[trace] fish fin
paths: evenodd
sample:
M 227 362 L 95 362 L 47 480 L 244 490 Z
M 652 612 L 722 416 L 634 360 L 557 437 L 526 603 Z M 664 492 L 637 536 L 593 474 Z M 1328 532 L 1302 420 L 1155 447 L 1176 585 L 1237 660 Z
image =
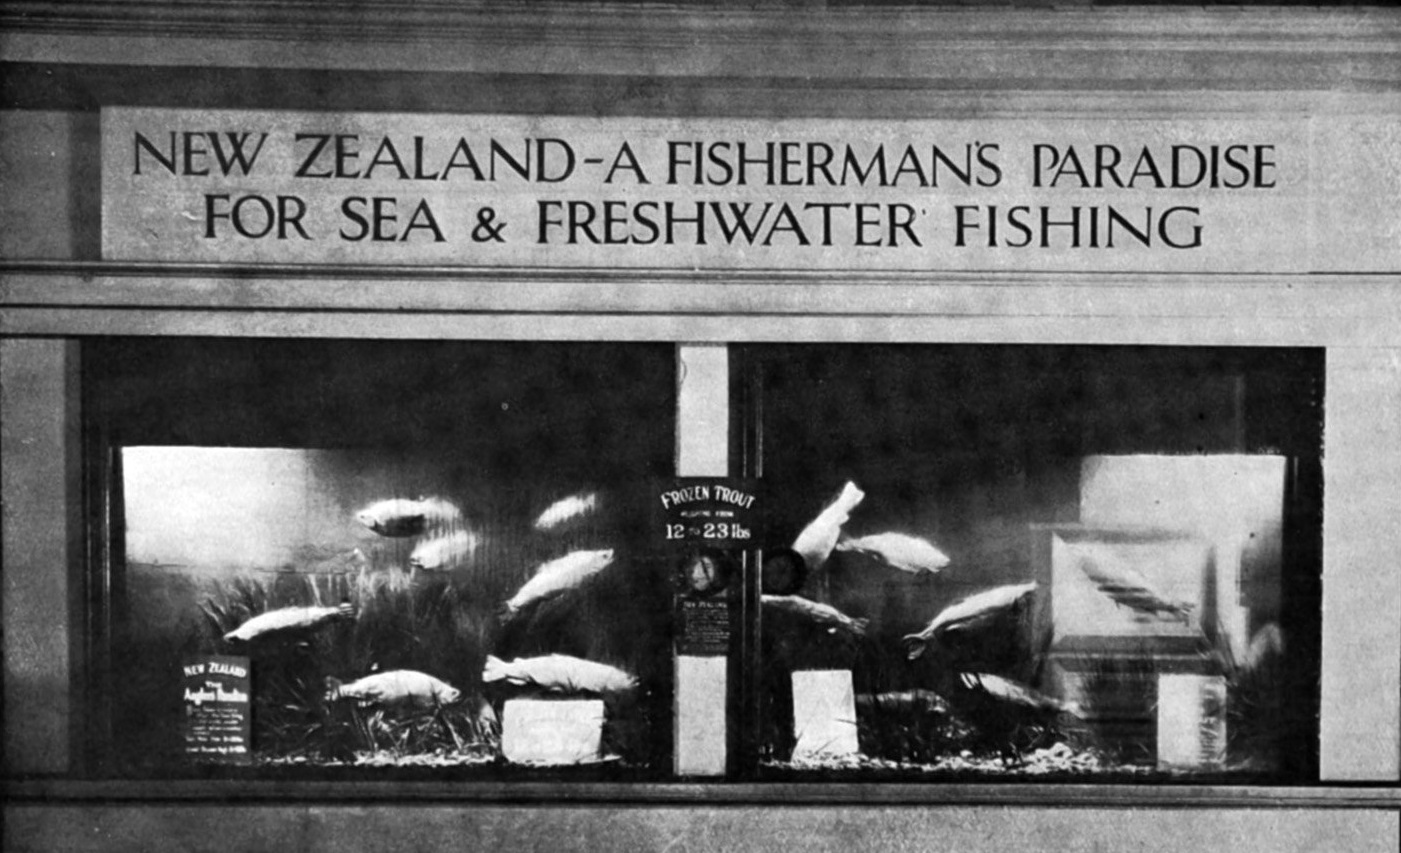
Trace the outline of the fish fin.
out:
M 928 641 L 917 634 L 914 634 L 905 636 L 902 641 L 905 647 L 908 660 L 915 660 L 921 657 L 924 653 L 926 649 Z
M 506 665 L 504 661 L 497 657 L 489 654 L 486 659 L 482 677 L 482 682 L 493 682 L 502 680 L 507 678 Z

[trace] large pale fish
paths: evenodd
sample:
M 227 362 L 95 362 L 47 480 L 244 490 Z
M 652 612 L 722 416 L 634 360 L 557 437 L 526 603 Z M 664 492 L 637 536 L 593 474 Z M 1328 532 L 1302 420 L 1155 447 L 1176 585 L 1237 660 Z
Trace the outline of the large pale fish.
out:
M 265 639 L 275 634 L 306 631 L 321 627 L 336 620 L 354 618 L 355 607 L 347 601 L 333 607 L 321 606 L 287 607 L 265 612 L 246 621 L 237 628 L 225 634 L 224 639 L 228 641 L 237 640 L 247 642 L 256 639 Z
M 1099 590 L 1120 606 L 1125 606 L 1137 612 L 1155 617 L 1164 612 L 1174 619 L 1180 618 L 1185 621 L 1193 607 L 1191 603 L 1170 601 L 1157 592 L 1141 574 L 1131 567 L 1119 565 L 1109 566 L 1089 556 L 1083 556 L 1079 562 L 1080 569 L 1098 586 Z
M 421 672 L 410 670 L 395 670 L 368 675 L 345 685 L 335 678 L 326 678 L 326 701 L 355 700 L 360 706 L 379 705 L 411 705 L 422 708 L 454 703 L 462 696 L 460 691 L 439 679 Z
M 827 628 L 829 633 L 841 632 L 856 638 L 864 637 L 869 623 L 868 619 L 851 617 L 829 604 L 821 603 L 796 595 L 761 595 L 762 605 L 782 612 L 796 615 Z
M 598 504 L 598 495 L 594 493 L 585 493 L 568 496 L 556 502 L 544 510 L 534 523 L 534 528 L 541 531 L 552 530 L 572 520 L 596 511 Z
M 422 498 L 417 500 L 394 498 L 379 501 L 369 505 L 356 514 L 357 521 L 380 535 L 388 537 L 407 537 L 420 535 L 428 530 L 460 520 L 461 516 L 460 510 L 448 501 L 438 498 Z
M 517 685 L 534 685 L 552 692 L 606 694 L 626 692 L 638 686 L 636 677 L 616 667 L 567 655 L 553 654 L 546 656 L 516 659 L 508 662 L 488 654 L 482 677 L 484 683 L 503 681 Z
M 614 558 L 614 549 L 576 551 L 541 565 L 529 581 L 504 604 L 505 617 L 509 619 L 531 603 L 558 595 L 576 588 L 611 564 Z
M 838 497 L 801 531 L 792 544 L 791 548 L 802 556 L 809 572 L 819 570 L 826 562 L 837 543 L 843 525 L 849 518 L 851 512 L 864 499 L 864 493 L 853 483 L 847 482 Z
M 1023 584 L 1007 585 L 980 592 L 960 600 L 940 611 L 922 631 L 903 637 L 908 657 L 912 660 L 919 658 L 924 652 L 928 644 L 947 631 L 981 626 L 990 622 L 1034 592 L 1037 586 L 1034 582 Z
M 1038 691 L 1024 684 L 996 675 L 984 673 L 960 673 L 959 678 L 965 688 L 980 690 L 1000 700 L 1013 704 L 1033 709 L 1066 713 L 1079 717 L 1083 712 L 1076 703 L 1067 703 Z
M 467 530 L 458 530 L 443 536 L 423 540 L 416 545 L 409 558 L 409 567 L 425 571 L 434 571 L 452 568 L 456 564 L 471 556 L 479 544 L 476 535 Z
M 907 690 L 869 694 L 856 694 L 855 699 L 856 706 L 860 711 L 910 714 L 937 714 L 948 713 L 948 704 L 944 698 L 934 691 L 923 688 L 915 688 Z
M 841 539 L 834 550 L 864 554 L 878 560 L 893 568 L 915 574 L 923 573 L 934 574 L 951 563 L 949 557 L 925 539 L 897 532 L 886 532 L 853 539 Z

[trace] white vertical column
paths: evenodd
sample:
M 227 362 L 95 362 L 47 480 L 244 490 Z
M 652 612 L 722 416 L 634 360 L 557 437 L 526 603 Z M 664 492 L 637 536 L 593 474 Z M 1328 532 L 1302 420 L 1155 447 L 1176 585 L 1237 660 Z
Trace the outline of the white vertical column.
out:
M 1323 781 L 1396 781 L 1401 770 L 1401 615 L 1401 568 L 1397 567 L 1401 546 L 1401 350 L 1378 348 L 1333 348 L 1328 350 L 1325 388 L 1324 509 L 1324 551 L 1320 733 L 1320 774 Z
M 69 371 L 76 362 L 74 345 L 64 341 L 2 339 L 0 343 L 0 497 L 3 503 L 3 562 L 4 688 L 4 755 L 10 773 L 64 773 L 69 769 L 70 703 L 70 640 L 69 581 L 70 537 L 76 532 L 75 505 L 79 491 L 70 462 L 77 451 L 76 407 L 70 397 Z
M 725 345 L 683 344 L 677 347 L 677 373 L 676 474 L 681 477 L 726 477 L 729 471 L 729 352 Z M 678 776 L 723 776 L 727 761 L 728 657 L 678 655 L 675 663 L 674 770 Z

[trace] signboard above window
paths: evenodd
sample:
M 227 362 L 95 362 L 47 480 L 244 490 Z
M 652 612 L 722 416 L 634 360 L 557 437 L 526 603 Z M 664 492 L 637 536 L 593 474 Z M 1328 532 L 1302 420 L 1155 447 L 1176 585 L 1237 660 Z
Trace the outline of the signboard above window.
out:
M 960 270 L 1262 272 L 1323 268 L 1313 255 L 1327 249 L 1334 190 L 1310 147 L 1308 124 L 1289 120 L 982 120 L 916 121 L 618 118 L 106 108 L 102 113 L 103 253 L 107 260 L 552 268 L 934 271 Z M 1378 241 L 1396 214 L 1379 210 Z

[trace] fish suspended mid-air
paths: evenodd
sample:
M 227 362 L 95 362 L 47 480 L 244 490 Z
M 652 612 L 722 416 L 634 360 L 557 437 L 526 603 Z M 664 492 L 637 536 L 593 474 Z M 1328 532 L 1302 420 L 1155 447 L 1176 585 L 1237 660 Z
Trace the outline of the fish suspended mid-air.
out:
M 1100 591 L 1120 606 L 1125 606 L 1139 613 L 1158 618 L 1158 614 L 1166 612 L 1171 618 L 1186 621 L 1193 607 L 1192 603 L 1170 601 L 1156 591 L 1140 573 L 1128 566 L 1106 565 L 1088 555 L 1079 560 L 1080 569 L 1097 585 Z
M 265 612 L 246 621 L 237 628 L 224 634 L 224 640 L 249 642 L 258 639 L 267 639 L 276 635 L 310 631 L 338 620 L 354 618 L 356 610 L 352 604 L 346 601 L 337 606 L 307 606 L 282 608 Z
M 963 687 L 972 690 L 979 690 L 1001 701 L 1035 710 L 1065 713 L 1078 717 L 1083 713 L 1079 706 L 1074 703 L 1067 703 L 1013 680 L 987 673 L 959 673 L 959 679 Z
M 886 532 L 853 539 L 842 539 L 835 545 L 835 550 L 866 555 L 895 569 L 915 574 L 935 574 L 950 563 L 950 558 L 931 543 L 922 538 L 897 532 Z
M 821 603 L 796 595 L 765 595 L 761 596 L 762 606 L 778 611 L 795 615 L 826 628 L 829 633 L 841 633 L 854 638 L 861 638 L 865 636 L 869 622 L 867 618 L 853 618 L 829 604 Z
M 905 636 L 903 640 L 910 661 L 919 658 L 931 642 L 937 640 L 938 636 L 949 631 L 976 628 L 991 622 L 1016 606 L 1036 590 L 1036 582 L 1002 586 L 974 594 L 950 605 L 938 613 L 924 629 L 917 633 Z
M 373 705 L 385 706 L 408 705 L 419 708 L 428 708 L 455 703 L 461 696 L 461 691 L 441 680 L 425 673 L 411 670 L 394 670 L 369 675 L 349 683 L 344 684 L 335 678 L 327 677 L 326 701 L 354 700 L 362 707 Z
M 454 504 L 440 498 L 422 498 L 417 500 L 394 498 L 379 501 L 369 505 L 356 514 L 357 521 L 382 536 L 400 538 L 420 535 L 427 531 L 454 523 L 461 519 L 461 512 Z
M 798 535 L 790 547 L 803 557 L 809 572 L 816 572 L 826 563 L 839 538 L 842 526 L 849 518 L 850 514 L 864 498 L 864 492 L 851 482 L 847 482 L 835 500 L 818 514 Z
M 546 656 L 516 659 L 508 662 L 491 655 L 487 656 L 482 678 L 486 683 L 503 681 L 520 686 L 533 685 L 552 692 L 567 693 L 613 694 L 630 691 L 638 685 L 636 677 L 621 669 L 601 663 L 561 654 L 552 654 Z
M 594 493 L 583 493 L 566 497 L 556 502 L 544 510 L 534 523 L 534 529 L 541 531 L 549 531 L 596 511 L 598 506 L 598 495 Z
M 472 555 L 479 543 L 475 534 L 465 530 L 458 530 L 443 536 L 423 540 L 416 545 L 409 558 L 409 567 L 424 571 L 434 571 L 449 569 Z
M 611 564 L 614 558 L 614 550 L 610 549 L 575 551 L 539 566 L 532 577 L 503 605 L 504 619 L 509 619 L 534 602 L 559 595 L 576 588 Z

